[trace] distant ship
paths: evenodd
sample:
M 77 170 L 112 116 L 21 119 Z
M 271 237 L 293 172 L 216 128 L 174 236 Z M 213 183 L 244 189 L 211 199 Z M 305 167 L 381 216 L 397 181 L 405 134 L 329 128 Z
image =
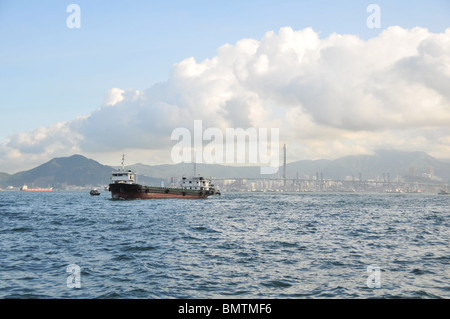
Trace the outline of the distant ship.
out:
M 178 198 L 195 199 L 206 198 L 212 195 L 220 195 L 220 193 L 214 186 L 211 180 L 200 177 L 195 177 L 189 178 L 183 177 L 179 186 L 180 187 L 167 187 L 145 186 L 135 183 L 135 174 L 130 170 L 125 170 L 124 165 L 124 156 L 122 159 L 122 169 L 114 170 L 111 174 L 111 182 L 108 189 L 111 191 L 112 199 L 153 199 Z
M 27 185 L 23 185 L 20 189 L 22 191 L 29 191 L 44 192 L 48 192 L 53 190 L 53 188 L 49 187 L 51 188 L 28 188 L 28 186 Z
M 449 195 L 450 193 L 445 190 L 442 188 L 438 194 L 441 195 Z

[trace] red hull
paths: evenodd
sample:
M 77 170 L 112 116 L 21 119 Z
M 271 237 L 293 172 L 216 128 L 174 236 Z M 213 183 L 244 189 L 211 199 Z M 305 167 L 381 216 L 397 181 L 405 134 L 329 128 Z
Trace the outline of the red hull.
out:
M 188 194 L 184 195 L 172 194 L 163 194 L 141 193 L 117 193 L 119 194 L 112 193 L 112 199 L 168 199 L 172 198 L 191 199 L 197 199 L 206 198 L 209 196 L 207 195 L 192 195 Z
M 164 199 L 176 198 L 185 199 L 201 199 L 206 198 L 211 195 L 219 194 L 212 190 L 196 190 L 176 188 L 152 187 L 148 186 L 144 186 L 137 184 L 122 184 L 110 184 L 109 187 L 113 199 Z

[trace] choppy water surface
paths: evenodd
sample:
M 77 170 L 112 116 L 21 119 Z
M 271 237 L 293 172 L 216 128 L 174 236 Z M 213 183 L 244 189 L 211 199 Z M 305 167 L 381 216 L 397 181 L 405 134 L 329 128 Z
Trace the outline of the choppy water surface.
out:
M 163 199 L 159 200 L 111 201 L 107 191 L 96 197 L 77 192 L 28 193 L 22 192 L 0 192 L 0 298 L 450 298 L 450 196 L 411 194 L 227 194 L 202 200 Z M 67 288 L 67 267 L 73 263 L 80 267 L 81 288 Z M 369 288 L 367 266 L 379 266 L 381 288 Z

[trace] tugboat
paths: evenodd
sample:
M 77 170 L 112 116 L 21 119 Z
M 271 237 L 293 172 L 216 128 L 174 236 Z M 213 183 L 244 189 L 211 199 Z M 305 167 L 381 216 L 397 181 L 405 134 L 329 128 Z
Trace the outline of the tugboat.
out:
M 114 170 L 111 174 L 111 182 L 109 186 L 113 200 L 124 199 L 152 199 L 175 198 L 197 199 L 204 198 L 213 195 L 220 195 L 220 192 L 216 189 L 212 183 L 211 179 L 206 179 L 202 177 L 195 177 L 189 178 L 183 177 L 179 186 L 180 187 L 167 187 L 145 186 L 135 183 L 135 174 L 130 170 L 126 170 L 124 166 L 124 155 L 122 158 L 122 169 Z
M 95 188 L 90 191 L 90 195 L 95 196 L 101 195 L 100 194 L 100 192 L 96 189 Z

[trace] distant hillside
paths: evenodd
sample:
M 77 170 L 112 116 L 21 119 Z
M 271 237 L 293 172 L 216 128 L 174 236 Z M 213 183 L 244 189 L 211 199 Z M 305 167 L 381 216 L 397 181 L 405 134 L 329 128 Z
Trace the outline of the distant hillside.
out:
M 68 157 L 56 158 L 31 170 L 17 173 L 9 176 L 6 182 L 12 186 L 19 187 L 25 184 L 34 187 L 42 187 L 64 185 L 74 185 L 78 186 L 93 185 L 99 185 L 103 183 L 108 183 L 110 174 L 112 170 L 110 166 L 105 166 L 93 160 L 80 155 L 75 155 Z
M 2 172 L 0 172 L 0 184 L 1 186 L 2 182 L 6 182 L 10 177 L 10 175 Z
M 317 175 L 326 179 L 344 179 L 349 176 L 359 179 L 360 173 L 363 180 L 386 176 L 393 180 L 398 176 L 408 179 L 421 178 L 422 174 L 432 173 L 434 177 L 438 177 L 446 181 L 450 181 L 450 163 L 438 160 L 422 152 L 380 151 L 373 155 L 348 156 L 334 160 L 304 160 L 287 164 L 286 173 L 287 178 L 304 178 L 307 174 L 311 178 Z M 67 185 L 83 186 L 90 185 L 94 186 L 105 185 L 109 183 L 112 167 L 103 165 L 93 160 L 80 155 L 75 155 L 68 157 L 56 158 L 33 169 L 11 175 L 4 173 L 0 173 L 0 187 L 12 186 L 19 187 L 25 184 L 34 187 L 45 187 L 49 186 L 56 187 Z M 137 173 L 139 183 L 150 185 L 159 185 L 162 178 L 167 182 L 172 177 L 179 178 L 183 176 L 189 176 L 193 174 L 194 167 L 192 163 L 182 163 L 180 164 L 153 165 L 135 164 L 126 167 Z M 197 164 L 196 168 L 197 174 L 215 179 L 226 178 L 267 178 L 282 177 L 283 171 L 282 166 L 276 175 L 260 175 L 260 168 L 255 166 L 247 167 L 228 166 L 215 164 Z
M 134 171 L 138 174 L 158 178 L 166 178 L 188 176 L 193 175 L 194 169 L 194 165 L 191 163 L 182 163 L 178 164 L 151 165 L 139 164 L 133 164 L 126 167 Z M 196 164 L 196 173 L 206 177 L 221 178 L 244 177 L 260 177 L 260 168 L 255 166 L 247 167 L 242 167 L 228 166 L 216 164 Z
M 373 155 L 365 155 L 349 156 L 333 160 L 300 161 L 288 164 L 287 167 L 288 175 L 292 176 L 298 172 L 300 177 L 307 175 L 314 176 L 317 174 L 323 174 L 323 178 L 340 179 L 350 176 L 358 178 L 360 173 L 364 180 L 389 175 L 392 180 L 397 176 L 408 177 L 412 171 L 418 177 L 425 173 L 433 172 L 433 176 L 439 177 L 445 180 L 450 180 L 450 163 L 442 162 L 434 158 L 423 152 L 382 151 L 379 151 Z
M 439 177 L 445 180 L 450 180 L 450 163 L 437 160 L 423 152 L 379 151 L 373 155 L 363 155 L 349 156 L 333 160 L 305 160 L 288 163 L 286 169 L 286 174 L 287 178 L 294 178 L 298 175 L 301 179 L 306 175 L 312 177 L 317 175 L 321 176 L 325 179 L 344 179 L 348 176 L 359 178 L 360 174 L 364 180 L 387 176 L 393 179 L 397 176 L 406 177 L 410 177 L 410 169 L 415 172 L 418 178 L 424 173 L 432 172 L 435 177 Z M 254 178 L 266 177 L 270 178 L 281 177 L 284 172 L 281 166 L 277 174 L 271 175 L 260 175 L 260 168 L 255 166 L 241 167 L 220 165 L 216 164 L 197 164 L 197 173 L 205 177 L 222 178 L 245 177 Z M 135 164 L 127 167 L 143 175 L 161 178 L 179 177 L 185 175 L 191 175 L 193 172 L 193 163 L 181 163 L 183 164 L 161 165 L 155 165 Z
M 19 187 L 26 185 L 33 187 L 59 187 L 67 185 L 78 186 L 83 187 L 87 185 L 97 186 L 109 184 L 111 171 L 112 172 L 113 168 L 109 166 L 103 165 L 94 160 L 85 157 L 81 155 L 75 155 L 68 157 L 55 158 L 33 169 L 21 172 L 11 175 L 4 173 L 0 173 L 0 186 L 4 187 L 9 186 Z M 159 185 L 161 179 L 157 178 L 151 178 L 144 176 L 139 176 L 139 181 L 151 185 Z

